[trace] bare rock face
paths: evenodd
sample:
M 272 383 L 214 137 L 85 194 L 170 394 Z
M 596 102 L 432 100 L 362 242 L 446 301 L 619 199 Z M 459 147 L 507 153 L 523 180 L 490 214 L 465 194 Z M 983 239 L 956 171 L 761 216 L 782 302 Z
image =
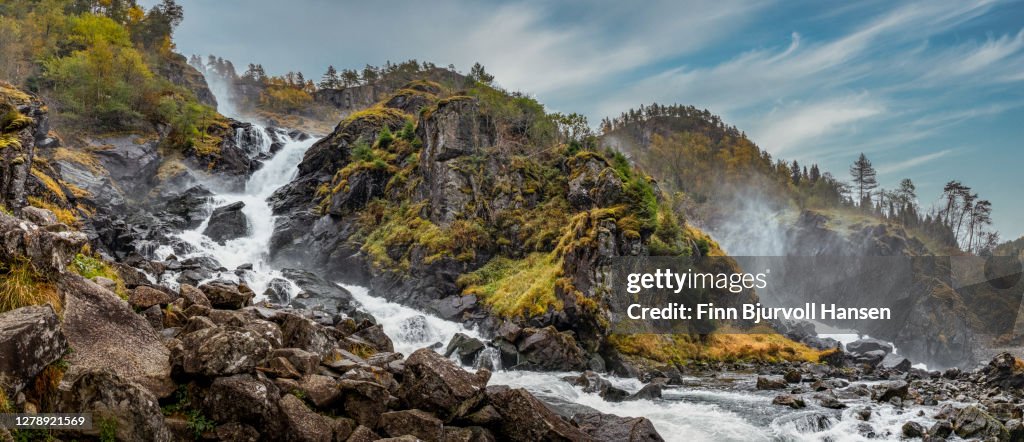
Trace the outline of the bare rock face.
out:
M 0 314 L 0 356 L 0 379 L 5 380 L 1 386 L 8 397 L 12 397 L 19 391 L 26 386 L 48 365 L 59 359 L 67 350 L 67 342 L 62 332 L 59 319 L 50 305 L 24 307 Z
M 595 155 L 591 156 L 578 156 L 569 160 L 570 173 L 569 188 L 567 199 L 574 209 L 583 210 L 593 207 L 603 207 L 612 205 L 619 201 L 623 192 L 623 185 L 622 181 L 604 158 Z
M 143 316 L 135 313 L 129 304 L 113 293 L 75 274 L 65 274 L 57 287 L 65 299 L 63 328 L 69 344 L 75 351 L 68 356 L 73 371 L 108 369 L 112 374 L 143 386 L 156 397 L 165 397 L 173 392 L 175 387 L 170 378 L 171 367 L 169 361 L 170 353 L 159 336 Z
M 81 432 L 81 435 L 96 437 L 100 435 L 101 427 L 114 428 L 118 441 L 160 442 L 172 440 L 171 432 L 167 427 L 157 399 L 148 388 L 105 370 L 90 370 L 78 376 L 66 386 L 62 386 L 58 409 L 93 414 L 93 429 Z
M 463 416 L 475 408 L 485 399 L 486 393 L 485 387 L 490 375 L 488 371 L 482 370 L 476 374 L 466 372 L 442 356 L 429 349 L 420 349 L 413 353 L 405 362 L 405 371 L 398 395 L 407 403 L 423 410 L 436 413 L 438 417 L 446 421 Z
M 0 212 L 0 261 L 11 262 L 21 259 L 28 258 L 39 273 L 56 274 L 62 273 L 74 257 L 88 241 L 86 235 L 80 232 L 49 232 L 40 229 L 35 225 Z
M 46 138 L 48 130 L 48 119 L 46 107 L 36 96 L 24 93 L 4 83 L 0 83 L 0 158 L 0 203 L 17 214 L 26 203 L 26 185 L 30 178 L 36 144 Z

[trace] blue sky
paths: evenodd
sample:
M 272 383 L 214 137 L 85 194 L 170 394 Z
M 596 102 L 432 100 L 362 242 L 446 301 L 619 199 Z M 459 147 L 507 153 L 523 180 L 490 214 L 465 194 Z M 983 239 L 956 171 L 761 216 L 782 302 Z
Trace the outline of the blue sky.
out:
M 180 53 L 217 54 L 240 66 L 259 61 L 273 74 L 299 69 L 309 78 L 319 78 L 328 64 L 345 69 L 413 58 L 467 70 L 474 61 L 482 62 L 504 88 L 532 93 L 551 110 L 584 113 L 594 122 L 645 102 L 680 103 L 705 107 L 746 132 L 755 142 L 775 155 L 805 163 L 817 162 L 841 179 L 848 179 L 848 165 L 863 151 L 875 163 L 882 186 L 891 188 L 902 178 L 912 178 L 918 186 L 920 203 L 927 208 L 937 199 L 945 181 L 957 178 L 994 203 L 995 226 L 1006 240 L 1024 235 L 1024 173 L 1024 1 L 841 2 L 837 1 L 712 1 L 580 2 L 442 0 L 438 2 L 369 2 L 246 0 L 180 0 L 187 16 L 175 36 Z

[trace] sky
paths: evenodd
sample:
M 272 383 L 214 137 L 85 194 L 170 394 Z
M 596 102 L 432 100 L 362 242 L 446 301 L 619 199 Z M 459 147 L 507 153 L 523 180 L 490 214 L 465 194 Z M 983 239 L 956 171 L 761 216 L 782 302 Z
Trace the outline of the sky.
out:
M 182 54 L 218 54 L 240 67 L 260 62 L 271 75 L 301 70 L 307 78 L 318 79 L 330 64 L 340 69 L 413 59 L 466 70 L 475 62 L 482 62 L 503 88 L 530 93 L 551 111 L 583 113 L 595 125 L 600 119 L 649 102 L 691 104 L 718 114 L 776 157 L 819 164 L 840 179 L 849 180 L 848 167 L 862 151 L 876 165 L 881 186 L 892 189 L 904 177 L 917 183 L 920 204 L 927 208 L 937 201 L 945 182 L 956 178 L 993 203 L 995 226 L 1005 241 L 1024 235 L 1024 144 L 1024 1 L 806 1 L 654 0 L 642 2 L 602 1 L 519 1 L 443 0 L 432 2 L 293 0 L 177 0 L 185 9 L 185 19 L 174 35 L 177 48 Z

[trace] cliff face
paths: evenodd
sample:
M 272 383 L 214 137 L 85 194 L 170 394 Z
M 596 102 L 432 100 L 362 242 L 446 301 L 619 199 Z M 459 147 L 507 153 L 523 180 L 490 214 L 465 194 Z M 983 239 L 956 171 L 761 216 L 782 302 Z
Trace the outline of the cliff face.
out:
M 47 143 L 49 126 L 46 106 L 36 97 L 20 91 L 5 83 L 0 82 L 0 203 L 8 210 L 18 213 L 27 203 L 27 186 L 29 186 L 37 143 Z

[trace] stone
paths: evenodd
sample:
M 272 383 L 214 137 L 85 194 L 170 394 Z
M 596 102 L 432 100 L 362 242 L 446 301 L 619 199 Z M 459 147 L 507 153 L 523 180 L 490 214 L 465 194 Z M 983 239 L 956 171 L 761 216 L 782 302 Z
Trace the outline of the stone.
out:
M 26 386 L 47 366 L 61 358 L 68 349 L 68 343 L 62 331 L 60 320 L 51 306 L 47 305 L 23 307 L 0 314 L 0 356 L 0 378 L 4 381 L 0 386 L 8 397 L 13 397 Z
M 909 438 L 918 438 L 922 437 L 925 433 L 923 426 L 917 422 L 909 421 L 902 426 L 901 431 L 903 436 Z
M 582 349 L 578 346 L 574 337 L 568 332 L 559 332 L 552 325 L 539 329 L 523 329 L 523 336 L 517 347 L 520 356 L 526 360 L 525 365 L 532 369 L 558 371 L 573 371 L 586 369 L 587 359 Z
M 328 407 L 334 404 L 340 396 L 341 392 L 337 380 L 331 377 L 317 374 L 311 374 L 301 378 L 299 384 L 299 388 L 314 405 L 318 408 L 323 408 Z
M 485 387 L 490 375 L 486 369 L 474 374 L 466 372 L 444 357 L 429 349 L 419 349 L 406 359 L 405 366 L 406 370 L 400 385 L 399 396 L 407 404 L 434 413 L 445 422 L 463 416 L 480 404 L 486 397 Z
M 800 383 L 802 379 L 802 376 L 799 370 L 792 369 L 787 371 L 783 377 L 785 381 L 789 383 L 796 384 Z
M 788 384 L 785 379 L 777 377 L 767 377 L 759 376 L 756 381 L 756 390 L 777 390 L 784 389 L 788 388 Z
M 211 239 L 223 245 L 226 241 L 243 237 L 251 234 L 251 226 L 246 216 L 242 210 L 246 204 L 240 201 L 214 209 L 207 226 L 202 233 Z
M 260 380 L 250 374 L 238 374 L 230 376 L 216 378 L 202 397 L 202 409 L 208 417 L 218 423 L 236 422 L 253 426 L 268 435 L 281 434 L 284 422 L 281 410 L 278 404 L 281 399 L 279 391 L 272 382 Z
M 64 299 L 63 330 L 69 345 L 75 350 L 66 357 L 71 367 L 70 374 L 78 370 L 109 370 L 115 375 L 144 386 L 158 398 L 165 397 L 174 392 L 175 385 L 171 378 L 170 352 L 159 335 L 144 317 L 134 312 L 129 305 L 115 294 L 75 274 L 64 274 L 57 285 Z
M 416 409 L 388 412 L 381 414 L 380 427 L 388 436 L 397 437 L 405 435 L 411 435 L 423 440 L 442 440 L 444 433 L 442 421 L 432 414 Z
M 444 356 L 450 358 L 454 353 L 464 365 L 472 365 L 476 356 L 486 346 L 479 339 L 473 338 L 463 333 L 456 333 L 449 342 L 445 352 Z
M 282 278 L 273 278 L 268 282 L 267 287 L 263 294 L 264 297 L 271 302 L 276 304 L 283 305 L 288 303 L 291 297 L 291 284 L 289 281 Z
M 385 333 L 382 325 L 376 324 L 357 331 L 353 336 L 360 338 L 369 343 L 379 352 L 394 352 L 394 347 L 392 341 Z
M 891 353 L 893 349 L 892 345 L 887 342 L 881 340 L 868 338 L 870 339 L 862 339 L 846 344 L 846 350 L 847 352 L 855 355 L 862 354 L 873 351 L 883 351 L 885 355 Z
M 500 388 L 488 389 L 487 393 L 488 401 L 499 413 L 503 417 L 496 429 L 507 439 L 514 442 L 528 442 L 544 440 L 577 441 L 589 441 L 592 437 L 565 421 L 546 405 L 523 388 Z
M 21 209 L 21 214 L 23 218 L 41 227 L 54 225 L 58 223 L 58 220 L 56 216 L 52 211 L 45 209 L 32 206 L 26 206 Z
M 624 400 L 630 396 L 628 392 L 613 386 L 611 382 L 601 377 L 596 373 L 592 371 L 586 371 L 577 376 L 572 376 L 564 378 L 566 381 L 575 386 L 581 387 L 585 393 L 595 393 L 610 402 L 619 402 Z
M 879 364 L 879 367 L 907 373 L 912 367 L 912 363 L 909 359 L 890 353 L 885 356 Z
M 171 296 L 160 290 L 147 286 L 138 286 L 132 290 L 127 301 L 135 308 L 143 310 L 156 305 L 168 304 L 173 300 Z
M 958 411 L 953 418 L 952 425 L 954 432 L 959 436 L 963 438 L 979 438 L 983 439 L 991 437 L 1000 440 L 1007 440 L 1009 437 L 1007 430 L 1003 424 L 977 406 L 971 405 Z
M 253 292 L 244 285 L 234 285 L 222 282 L 210 282 L 199 287 L 207 297 L 212 307 L 218 309 L 228 309 L 237 310 L 250 305 L 254 296 Z
M 572 422 L 582 431 L 598 442 L 650 442 L 663 441 L 663 439 L 654 427 L 652 422 L 645 418 L 621 417 L 613 415 L 595 412 L 575 414 L 572 418 Z
M 107 370 L 86 370 L 69 382 L 67 389 L 61 391 L 56 409 L 92 414 L 93 424 L 92 429 L 80 431 L 83 436 L 99 437 L 102 427 L 113 427 L 118 441 L 172 441 L 171 433 L 166 424 L 157 399 L 148 388 L 117 375 Z
M 360 424 L 376 429 L 382 415 L 387 409 L 388 401 L 391 396 L 387 388 L 377 383 L 372 382 L 344 379 L 338 382 L 338 387 L 340 391 L 338 401 L 347 414 Z
M 192 305 L 197 305 L 208 308 L 212 308 L 212 304 L 203 291 L 189 284 L 182 284 L 179 289 L 180 296 L 186 301 L 186 308 Z
M 182 346 L 171 355 L 175 365 L 185 373 L 214 377 L 253 372 L 258 362 L 264 359 L 271 350 L 271 344 L 255 332 L 237 327 L 219 326 L 200 330 L 181 337 Z
M 286 429 L 285 433 L 289 439 L 298 442 L 329 442 L 333 440 L 334 425 L 331 419 L 316 413 L 308 408 L 302 400 L 291 394 L 286 394 L 280 400 L 279 405 Z
M 898 398 L 901 400 L 906 400 L 909 393 L 909 384 L 904 381 L 896 381 L 883 385 L 881 391 L 877 397 L 876 400 L 880 402 L 888 402 L 893 398 Z
M 787 394 L 783 394 L 775 397 L 772 402 L 773 404 L 778 405 L 788 406 L 795 409 L 801 409 L 806 407 L 806 403 L 800 396 L 796 395 Z

